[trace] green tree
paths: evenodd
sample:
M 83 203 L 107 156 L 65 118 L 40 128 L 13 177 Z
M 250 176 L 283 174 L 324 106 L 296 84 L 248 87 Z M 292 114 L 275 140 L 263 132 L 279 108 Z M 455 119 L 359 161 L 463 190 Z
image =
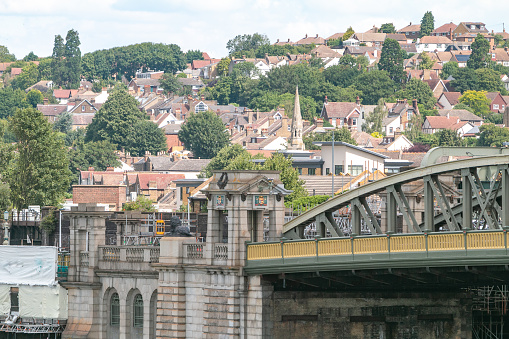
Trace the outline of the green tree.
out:
M 33 63 L 29 63 L 22 68 L 22 73 L 17 76 L 13 79 L 11 84 L 13 88 L 17 88 L 22 90 L 26 90 L 29 87 L 37 83 L 39 76 L 38 66 Z
M 146 118 L 145 114 L 138 109 L 138 102 L 123 89 L 118 88 L 114 90 L 107 100 L 96 114 L 90 125 L 88 126 L 85 139 L 86 142 L 105 140 L 117 145 L 117 149 L 123 149 L 134 155 L 142 155 L 147 151 L 161 151 L 167 147 L 160 142 L 164 137 L 162 130 L 152 127 L 156 125 L 149 121 L 152 125 L 143 122 Z M 150 133 L 154 135 L 146 135 Z
M 216 68 L 217 74 L 222 77 L 228 75 L 229 70 L 229 66 L 231 61 L 231 59 L 227 57 L 221 59 Z
M 491 101 L 486 97 L 486 91 L 467 91 L 459 98 L 459 102 L 464 104 L 470 107 L 473 111 L 473 113 L 481 117 L 485 116 L 490 114 L 489 106 Z
M 433 66 L 435 62 L 435 61 L 430 58 L 427 52 L 422 52 L 420 55 L 421 61 L 419 64 L 419 69 L 431 69 Z
M 229 143 L 229 137 L 222 121 L 214 112 L 201 112 L 196 114 L 191 114 L 180 130 L 178 136 L 188 150 L 192 151 L 195 158 L 211 159 L 224 147 Z
M 388 74 L 391 79 L 397 84 L 403 83 L 406 77 L 403 66 L 403 60 L 401 52 L 401 48 L 399 44 L 396 40 L 392 39 L 386 39 L 383 44 L 380 60 L 378 64 L 379 70 L 385 70 Z
M 467 67 L 472 69 L 476 69 L 483 68 L 487 67 L 490 60 L 488 54 L 490 46 L 488 41 L 483 35 L 479 34 L 475 37 L 475 41 L 471 44 L 471 48 L 472 52 L 467 62 Z
M 204 60 L 203 54 L 204 53 L 199 50 L 188 50 L 185 54 L 187 63 L 192 63 L 192 61 L 197 60 Z
M 423 36 L 427 36 L 431 34 L 431 33 L 434 29 L 434 17 L 431 11 L 427 11 L 424 15 L 421 21 L 420 32 L 419 37 L 422 38 Z
M 52 67 L 51 69 L 52 60 L 49 56 L 48 58 L 44 58 L 39 60 L 38 71 L 39 69 L 39 76 L 38 81 L 43 80 L 51 80 L 52 78 Z
M 154 212 L 156 211 L 155 207 L 150 199 L 143 195 L 138 195 L 136 200 L 131 202 L 125 203 L 122 208 L 123 211 L 132 211 L 137 210 L 135 211 L 150 212 Z
M 263 167 L 264 170 L 271 170 L 280 171 L 280 178 L 283 183 L 285 188 L 293 191 L 289 196 L 285 197 L 285 202 L 290 202 L 301 197 L 309 195 L 304 187 L 304 180 L 299 179 L 299 175 L 297 169 L 292 166 L 292 158 L 287 158 L 281 153 L 274 153 L 271 157 L 266 160 Z
M 381 33 L 396 33 L 396 31 L 395 27 L 393 23 L 384 23 L 386 24 L 382 24 L 379 31 Z
M 417 99 L 418 104 L 422 104 L 428 110 L 433 108 L 436 102 L 436 100 L 431 89 L 428 84 L 416 78 L 412 78 L 406 85 L 404 89 L 399 91 L 395 95 L 399 98 L 407 98 L 410 102 L 414 99 Z
M 69 187 L 71 176 L 66 148 L 62 139 L 58 137 L 47 120 L 39 111 L 33 108 L 17 110 L 11 121 L 11 129 L 19 141 L 17 145 L 17 152 L 12 164 L 6 174 L 6 181 L 11 189 L 11 200 L 15 208 L 19 210 L 28 207 L 28 205 L 55 206 L 62 200 Z
M 336 86 L 340 87 L 345 88 L 351 85 L 357 76 L 359 76 L 362 72 L 359 67 L 355 64 L 351 66 L 343 65 L 337 65 L 329 67 L 323 71 L 323 73 L 325 80 Z M 345 55 L 340 60 L 346 59 L 349 55 Z M 353 59 L 352 62 L 356 62 Z
M 51 70 L 53 83 L 57 86 L 61 86 L 64 82 L 65 77 L 66 79 L 66 71 L 64 55 L 65 57 L 65 50 L 64 39 L 60 35 L 56 35 L 54 40 L 54 44 L 52 56 Z
M 373 105 L 377 104 L 378 100 L 381 98 L 386 98 L 390 96 L 394 93 L 394 83 L 391 79 L 386 71 L 375 70 L 370 72 L 364 73 L 360 75 L 355 79 L 354 86 L 356 89 L 361 91 L 362 93 L 363 104 Z
M 477 89 L 489 92 L 500 92 L 504 91 L 504 86 L 501 80 L 499 73 L 492 69 L 486 68 L 480 68 L 475 70 L 477 77 Z
M 35 89 L 31 89 L 26 95 L 26 100 L 33 108 L 37 108 L 37 104 L 39 104 L 43 102 L 43 97 L 42 93 L 39 90 Z
M 385 102 L 382 98 L 378 101 L 377 105 L 371 113 L 365 117 L 365 122 L 362 127 L 363 131 L 369 134 L 376 132 L 381 133 L 383 132 L 383 119 L 387 116 L 388 112 L 385 106 Z
M 237 53 L 241 53 L 245 51 L 253 51 L 259 47 L 263 45 L 270 44 L 270 40 L 264 35 L 257 33 L 251 34 L 238 35 L 234 38 L 229 40 L 226 45 L 230 55 Z
M 201 171 L 199 176 L 202 178 L 208 178 L 212 176 L 212 171 L 225 169 L 233 159 L 240 155 L 249 154 L 240 144 L 231 144 L 233 145 L 228 145 L 222 148 L 212 159 L 205 168 Z
M 344 34 L 342 38 L 344 42 L 345 41 L 349 39 L 349 38 L 355 34 L 355 32 L 351 26 L 350 26 Z
M 327 141 L 332 141 L 334 131 L 334 141 L 340 141 L 348 143 L 353 145 L 357 145 L 356 141 L 351 137 L 351 132 L 345 127 L 340 128 L 336 127 L 337 128 L 333 130 L 329 130 L 323 133 L 312 133 L 308 134 L 303 137 L 303 141 L 307 150 L 316 150 L 320 149 L 320 146 L 313 144 L 314 142 Z
M 5 62 L 12 62 L 16 61 L 16 58 L 14 54 L 11 54 L 6 46 L 0 45 L 0 62 L 4 63 Z
M 80 84 L 80 79 L 82 71 L 81 58 L 80 41 L 78 32 L 72 29 L 67 32 L 65 47 L 64 52 L 66 73 L 66 77 L 64 82 L 67 88 L 79 88 Z
M 463 146 L 463 141 L 456 131 L 449 129 L 443 129 L 435 133 L 436 139 L 437 137 L 438 146 L 444 147 L 459 146 Z
M 459 68 L 454 76 L 455 80 L 452 81 L 451 84 L 456 90 L 462 93 L 469 90 L 478 90 L 478 78 L 477 74 L 474 69 L 466 67 L 468 68 Z
M 160 84 L 163 89 L 168 93 L 177 93 L 182 87 L 181 83 L 178 80 L 173 74 L 165 72 L 162 77 L 160 81 Z
M 448 79 L 451 75 L 454 79 L 455 78 L 458 71 L 459 71 L 459 67 L 457 62 L 453 61 L 449 61 L 443 65 L 442 71 L 440 75 L 443 80 Z
M 53 129 L 58 132 L 64 133 L 66 134 L 70 132 L 72 127 L 72 113 L 71 113 L 67 111 L 62 113 L 61 113 L 58 117 L 57 121 L 53 124 Z
M 116 153 L 116 145 L 111 143 L 108 141 L 99 141 L 86 143 L 81 140 L 80 139 L 69 152 L 69 168 L 73 175 L 72 184 L 77 184 L 80 171 L 82 170 L 86 170 L 90 167 L 94 167 L 95 170 L 100 171 L 104 171 L 109 167 L 116 167 L 120 166 L 120 162 Z
M 19 89 L 14 89 L 10 87 L 0 88 L 0 119 L 5 119 L 11 116 L 13 116 L 17 109 L 24 108 L 28 107 L 28 104 L 26 100 L 26 96 L 25 92 Z
M 11 206 L 10 195 L 11 194 L 9 185 L 5 183 L 0 182 L 0 211 L 5 211 L 9 210 Z
M 493 124 L 484 124 L 479 127 L 480 132 L 479 137 L 477 140 L 477 145 L 479 146 L 498 147 L 502 147 L 504 142 L 509 142 L 509 130 L 505 128 L 497 126 Z
M 423 135 L 422 131 L 423 117 L 419 114 L 413 114 L 411 120 L 411 121 L 408 127 L 404 132 L 405 136 L 415 144 L 416 142 L 425 143 L 425 144 L 428 142 L 424 142 L 420 141 L 420 137 Z
M 23 61 L 29 62 L 30 61 L 36 61 L 40 58 L 38 56 L 33 53 L 33 51 L 30 52 L 30 53 L 26 55 L 23 59 Z

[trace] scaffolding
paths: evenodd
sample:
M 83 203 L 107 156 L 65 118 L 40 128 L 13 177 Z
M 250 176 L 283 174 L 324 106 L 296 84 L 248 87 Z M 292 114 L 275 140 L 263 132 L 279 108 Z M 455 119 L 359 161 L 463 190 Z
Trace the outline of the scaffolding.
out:
M 9 324 L 5 322 L 0 323 L 0 332 L 20 333 L 33 334 L 56 333 L 61 333 L 65 330 L 66 323 L 61 321 L 55 320 L 51 320 L 46 323 L 40 323 L 36 322 L 30 323 L 21 323 Z
M 486 286 L 468 289 L 472 294 L 472 337 L 475 339 L 498 339 L 509 338 L 509 327 L 505 326 L 507 315 L 507 305 L 509 297 L 509 289 L 507 285 L 499 286 Z

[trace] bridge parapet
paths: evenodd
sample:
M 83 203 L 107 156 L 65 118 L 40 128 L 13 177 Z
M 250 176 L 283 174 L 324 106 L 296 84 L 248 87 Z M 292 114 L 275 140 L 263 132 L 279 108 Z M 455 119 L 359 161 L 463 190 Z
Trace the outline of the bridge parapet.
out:
M 359 268 L 408 267 L 439 266 L 458 265 L 458 260 L 463 260 L 467 263 L 486 260 L 498 263 L 508 259 L 508 238 L 507 229 L 502 230 L 482 231 L 466 230 L 462 232 L 445 232 L 414 234 L 393 234 L 356 237 L 330 238 L 317 238 L 313 240 L 295 240 L 275 242 L 253 243 L 247 243 L 247 257 L 245 270 L 247 274 L 267 274 L 291 272 L 302 272 L 312 270 L 346 270 Z
M 151 264 L 159 262 L 159 258 L 160 248 L 157 246 L 99 246 L 99 270 L 117 270 L 140 271 L 155 271 L 151 266 Z

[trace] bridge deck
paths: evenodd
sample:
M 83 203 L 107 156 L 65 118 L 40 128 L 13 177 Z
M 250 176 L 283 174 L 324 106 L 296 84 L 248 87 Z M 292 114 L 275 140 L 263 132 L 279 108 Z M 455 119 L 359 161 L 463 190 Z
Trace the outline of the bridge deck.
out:
M 247 274 L 267 274 L 366 269 L 397 268 L 427 267 L 508 265 L 509 261 L 507 229 L 502 230 L 428 233 L 420 234 L 402 234 L 369 236 L 346 238 L 323 238 L 312 240 L 301 240 L 276 242 L 254 243 L 247 244 L 247 257 L 245 270 Z

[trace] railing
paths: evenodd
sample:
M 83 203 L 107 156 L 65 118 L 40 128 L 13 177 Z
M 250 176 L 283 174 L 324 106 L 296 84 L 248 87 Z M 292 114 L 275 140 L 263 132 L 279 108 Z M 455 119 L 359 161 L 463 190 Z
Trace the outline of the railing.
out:
M 87 252 L 81 252 L 80 255 L 80 266 L 84 267 L 88 267 L 89 265 L 89 253 Z
M 204 244 L 202 243 L 196 243 L 194 244 L 185 244 L 186 248 L 187 258 L 190 259 L 202 259 L 204 256 Z
M 142 248 L 127 248 L 126 251 L 126 260 L 129 262 L 143 262 L 144 260 L 144 249 Z
M 416 234 L 400 234 L 356 237 L 346 238 L 318 238 L 314 240 L 294 240 L 277 242 L 247 243 L 247 261 L 294 258 L 337 256 L 352 256 L 366 254 L 383 254 L 388 255 L 402 253 L 431 253 L 445 251 L 469 251 L 491 249 L 508 249 L 507 230 L 496 230 L 492 231 L 478 231 L 448 232 Z
M 112 261 L 112 262 L 116 261 L 120 261 L 120 248 L 118 247 L 104 247 L 102 248 L 103 254 L 102 252 L 103 256 L 102 257 L 104 261 Z
M 214 259 L 223 260 L 227 260 L 228 258 L 228 245 L 226 244 L 215 244 L 214 249 Z
M 159 261 L 160 252 L 160 248 L 159 247 L 155 247 L 150 249 L 150 262 L 154 263 L 158 263 Z

